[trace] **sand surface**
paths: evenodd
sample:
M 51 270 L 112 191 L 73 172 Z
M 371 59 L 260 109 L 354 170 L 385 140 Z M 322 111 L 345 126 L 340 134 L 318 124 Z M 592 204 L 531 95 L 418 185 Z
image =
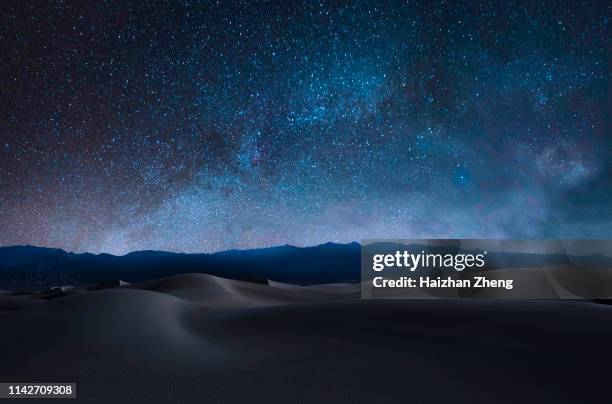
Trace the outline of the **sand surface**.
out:
M 208 275 L 190 274 L 142 283 L 92 290 L 73 289 L 29 296 L 14 296 L 7 292 L 0 293 L 0 382 L 77 382 L 77 402 L 100 403 L 273 403 L 375 403 L 398 402 L 425 403 L 508 403 L 611 402 L 607 370 L 612 362 L 612 306 L 578 301 L 508 301 L 462 300 L 364 301 L 359 299 L 359 285 L 328 285 L 304 287 L 274 283 L 251 283 L 224 279 Z

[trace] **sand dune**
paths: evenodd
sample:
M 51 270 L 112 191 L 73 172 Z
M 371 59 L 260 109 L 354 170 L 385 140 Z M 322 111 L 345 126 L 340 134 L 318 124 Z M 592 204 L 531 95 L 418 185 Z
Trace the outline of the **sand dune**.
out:
M 39 302 L 38 300 L 26 297 L 20 296 L 14 296 L 8 293 L 0 294 L 0 314 L 9 312 L 13 310 L 25 307 Z
M 223 278 L 206 274 L 186 274 L 139 283 L 128 286 L 130 288 L 156 291 L 174 296 L 202 307 L 219 310 L 233 308 L 260 307 L 280 305 L 325 299 L 342 298 L 346 291 L 337 287 L 324 285 L 320 286 L 300 286 L 276 283 L 256 283 Z M 350 287 L 355 292 L 359 292 L 358 285 Z
M 3 294 L 0 299 L 0 381 L 77 381 L 79 402 L 103 403 L 236 402 L 339 402 L 344 403 L 431 402 L 487 403 L 496 402 L 607 402 L 608 388 L 605 375 L 612 358 L 612 307 L 588 302 L 558 301 L 553 302 L 440 300 L 434 301 L 365 301 L 358 299 L 358 285 L 298 286 L 241 282 L 196 273 L 141 283 L 91 291 L 78 290 L 53 299 Z

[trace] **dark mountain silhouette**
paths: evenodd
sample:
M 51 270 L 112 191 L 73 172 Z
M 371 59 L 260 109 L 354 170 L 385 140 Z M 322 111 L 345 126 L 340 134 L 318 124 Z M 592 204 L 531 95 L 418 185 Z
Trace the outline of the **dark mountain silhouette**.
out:
M 303 285 L 324 283 L 355 282 L 360 281 L 360 268 L 361 246 L 356 242 L 347 244 L 328 243 L 316 246 L 302 248 L 288 245 L 250 250 L 232 250 L 209 254 L 189 254 L 158 251 L 136 251 L 123 256 L 116 256 L 108 254 L 72 253 L 57 249 L 28 246 L 0 247 L 0 289 L 37 288 L 50 287 L 56 285 L 79 285 L 115 282 L 120 279 L 130 282 L 137 282 L 162 277 L 186 273 L 204 273 L 228 278 L 262 282 L 269 280 Z M 612 259 L 602 255 L 570 256 L 563 254 L 530 254 L 489 252 L 486 262 L 491 268 L 534 267 L 563 264 L 595 265 L 611 265 Z M 414 253 L 425 251 L 429 253 L 453 253 L 468 252 L 457 247 L 412 245 L 408 246 L 391 243 L 379 243 L 376 251 L 390 253 L 399 250 L 408 250 Z
M 359 243 L 341 244 L 326 243 L 318 246 L 301 248 L 287 245 L 253 250 L 233 250 L 210 254 L 188 254 L 157 251 L 139 251 L 120 256 L 105 254 L 96 255 L 87 253 L 79 254 L 69 253 L 62 250 L 29 246 L 0 247 L 0 289 L 8 289 L 66 284 L 81 284 L 107 282 L 118 279 L 134 282 L 185 273 L 205 273 L 229 278 L 263 282 L 269 279 L 281 282 L 300 284 L 327 283 L 357 281 L 359 277 L 360 263 L 360 247 Z

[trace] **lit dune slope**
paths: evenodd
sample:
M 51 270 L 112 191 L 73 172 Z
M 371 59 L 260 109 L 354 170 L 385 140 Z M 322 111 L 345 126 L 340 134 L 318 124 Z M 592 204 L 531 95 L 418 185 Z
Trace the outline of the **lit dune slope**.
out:
M 3 293 L 0 300 L 0 381 L 48 381 L 77 382 L 78 402 L 100 403 L 301 402 L 381 403 L 388 402 L 451 402 L 468 403 L 513 402 L 606 402 L 609 393 L 606 375 L 612 359 L 612 307 L 588 302 L 470 301 L 463 300 L 365 301 L 358 299 L 358 285 L 297 286 L 233 281 L 208 275 L 191 274 L 93 291 L 78 290 L 46 299 Z

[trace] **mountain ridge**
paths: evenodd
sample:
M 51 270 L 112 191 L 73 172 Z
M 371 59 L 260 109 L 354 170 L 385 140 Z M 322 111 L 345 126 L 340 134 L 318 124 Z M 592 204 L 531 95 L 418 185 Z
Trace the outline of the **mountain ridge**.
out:
M 345 244 L 328 242 L 314 246 L 302 247 L 287 245 L 275 246 L 258 249 L 230 250 L 211 253 L 187 253 L 152 250 L 135 251 L 124 255 L 81 253 L 67 252 L 61 249 L 27 245 L 0 247 L 0 289 L 9 289 L 33 287 L 47 287 L 61 285 L 79 285 L 101 283 L 122 279 L 129 282 L 136 282 L 187 273 L 201 273 L 239 280 L 249 280 L 257 282 L 270 281 L 303 285 L 330 283 L 358 282 L 361 278 L 361 244 L 354 242 Z M 566 254 L 538 254 L 499 252 L 489 252 L 487 259 L 488 268 L 539 267 L 550 265 L 563 265 L 612 266 L 612 258 L 602 255 L 571 256 Z M 425 249 L 429 252 L 440 253 L 468 253 L 474 251 L 461 249 L 457 246 L 428 246 L 416 244 L 403 245 L 387 242 L 378 243 L 377 250 L 381 253 L 392 253 L 399 248 L 418 253 Z
M 0 289 L 13 287 L 44 286 L 63 284 L 80 284 L 104 282 L 119 278 L 132 282 L 142 281 L 154 278 L 192 272 L 203 273 L 236 279 L 243 279 L 260 281 L 264 279 L 300 284 L 343 282 L 356 281 L 359 277 L 360 244 L 356 243 L 340 244 L 334 242 L 310 247 L 278 246 L 259 249 L 243 250 L 231 250 L 212 253 L 198 253 L 192 254 L 151 250 L 136 251 L 120 256 L 108 254 L 74 253 L 52 248 L 29 246 L 12 246 L 0 247 Z

